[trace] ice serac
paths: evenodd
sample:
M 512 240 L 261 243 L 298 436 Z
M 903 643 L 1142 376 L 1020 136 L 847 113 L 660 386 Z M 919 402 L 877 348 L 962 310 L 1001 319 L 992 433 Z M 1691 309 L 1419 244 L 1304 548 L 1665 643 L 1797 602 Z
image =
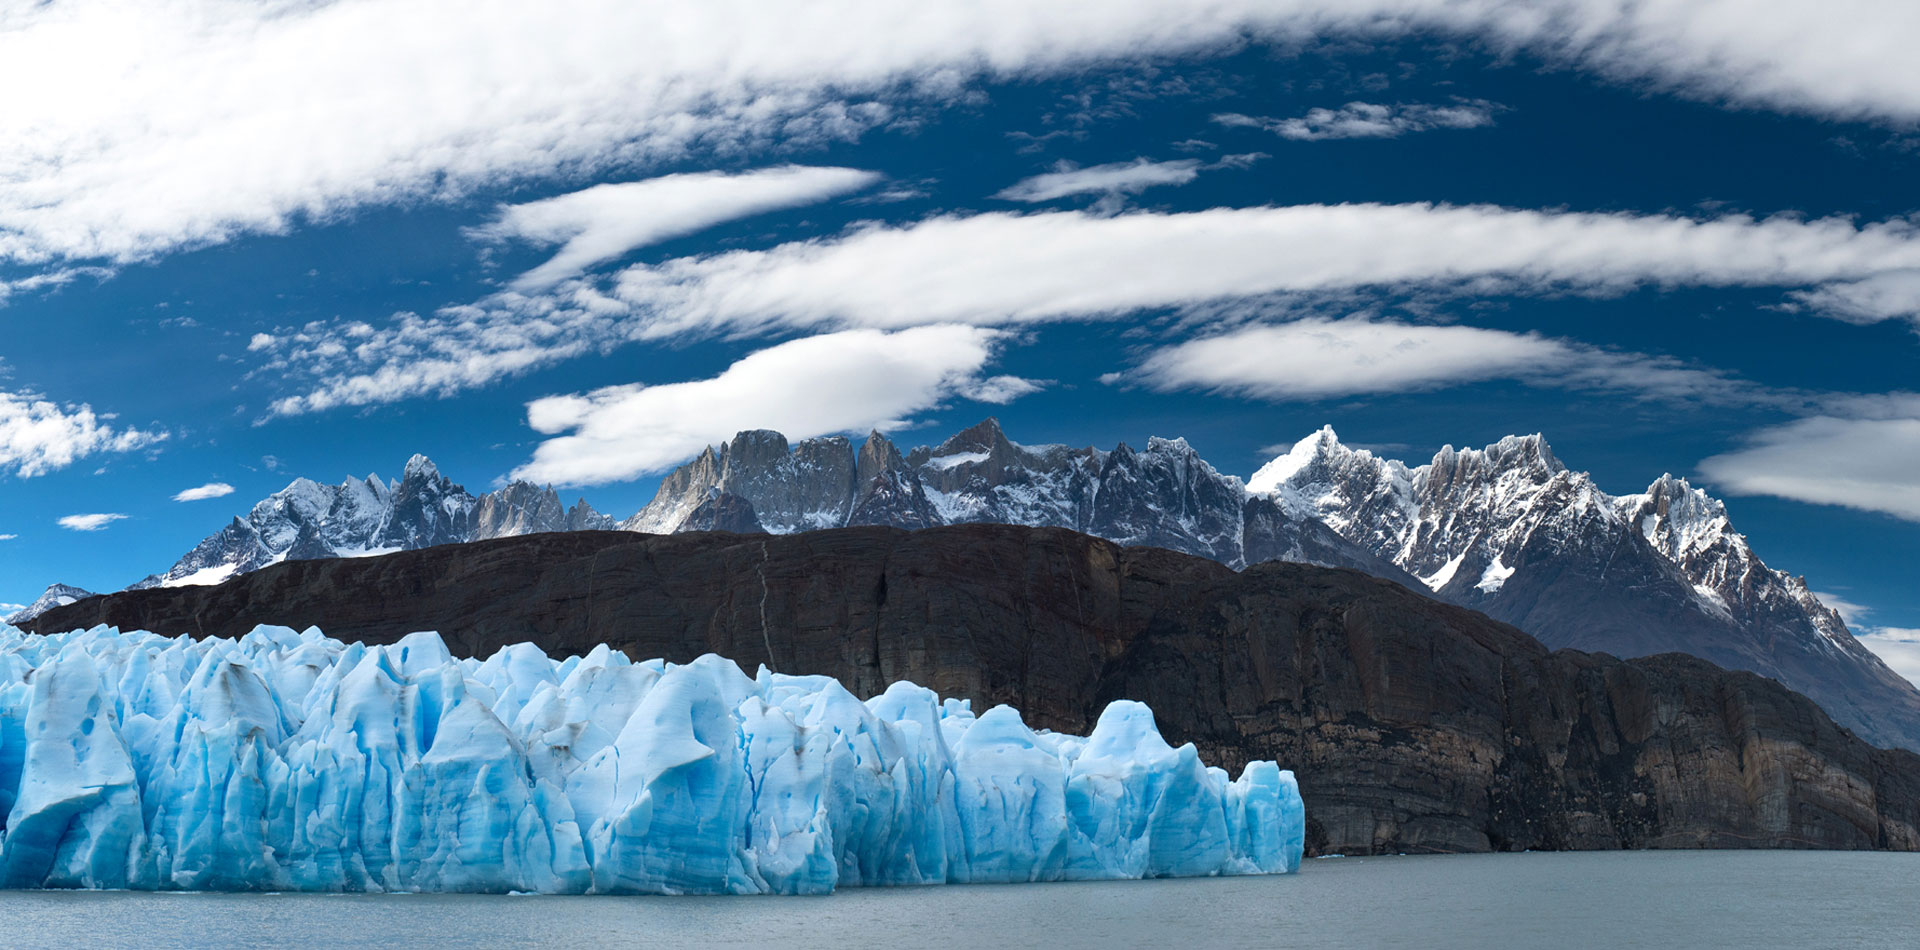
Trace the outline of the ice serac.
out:
M 314 631 L 262 626 L 237 639 L 174 639 L 102 628 L 43 637 L 0 627 L 0 886 L 139 889 L 599 893 L 826 893 L 838 886 L 1072 880 L 1271 873 L 1298 869 L 1306 825 L 1295 779 L 1269 761 L 1252 761 L 1237 779 L 1201 763 L 1193 745 L 1166 744 L 1144 704 L 1111 703 L 1086 738 L 1033 730 L 1007 705 L 981 713 L 904 681 L 863 703 L 830 677 L 745 672 L 711 653 L 689 663 L 635 662 L 604 647 L 557 662 L 529 644 L 508 645 L 484 661 L 454 658 L 436 633 L 415 633 L 387 646 L 346 645 Z

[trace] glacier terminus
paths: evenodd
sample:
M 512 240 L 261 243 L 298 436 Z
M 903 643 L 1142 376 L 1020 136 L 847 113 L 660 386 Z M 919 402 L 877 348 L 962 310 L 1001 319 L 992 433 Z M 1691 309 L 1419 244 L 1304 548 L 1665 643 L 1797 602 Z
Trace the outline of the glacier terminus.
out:
M 840 886 L 1110 879 L 1289 872 L 1299 868 L 1305 815 L 1294 776 L 1270 761 L 1251 761 L 1237 779 L 1163 740 L 1146 705 L 1124 700 L 1109 704 L 1087 737 L 1032 730 L 1006 705 L 975 715 L 967 704 L 902 681 L 863 703 L 830 677 L 745 672 L 714 654 L 687 663 L 635 662 L 606 646 L 557 662 L 529 643 L 506 647 L 484 660 L 453 657 L 437 633 L 416 633 L 386 647 L 339 643 L 317 631 L 263 626 L 238 639 L 192 639 L 102 628 L 43 636 L 0 626 L 0 886 L 12 888 L 595 893 L 827 893 Z

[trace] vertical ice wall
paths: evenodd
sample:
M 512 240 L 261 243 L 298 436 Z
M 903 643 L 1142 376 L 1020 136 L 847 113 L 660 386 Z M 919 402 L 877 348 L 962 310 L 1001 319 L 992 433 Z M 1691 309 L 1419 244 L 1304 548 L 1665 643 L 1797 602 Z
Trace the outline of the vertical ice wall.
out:
M 1161 738 L 1145 705 L 1112 703 L 1087 738 L 1031 731 L 1009 706 L 982 713 L 904 681 L 863 703 L 830 678 L 745 673 L 712 654 L 688 664 L 634 663 L 605 647 L 559 662 L 522 643 L 482 661 L 454 658 L 431 632 L 376 648 L 265 626 L 237 640 L 172 638 L 100 629 L 41 638 L 0 627 L 0 887 L 598 892 L 603 893 L 823 893 L 839 886 L 1061 880 L 1285 872 L 1298 868 L 1305 816 L 1292 774 L 1256 761 L 1235 780 Z

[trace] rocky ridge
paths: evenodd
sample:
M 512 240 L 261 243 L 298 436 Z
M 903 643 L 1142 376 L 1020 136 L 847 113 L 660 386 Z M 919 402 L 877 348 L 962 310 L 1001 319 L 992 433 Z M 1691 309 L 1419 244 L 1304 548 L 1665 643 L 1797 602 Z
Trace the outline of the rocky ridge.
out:
M 1270 562 L 1236 572 L 1216 562 L 1154 547 L 1126 547 L 1062 529 L 976 524 L 915 531 L 869 526 L 777 536 L 697 532 L 664 537 L 610 532 L 532 535 L 363 558 L 283 562 L 220 584 L 127 591 L 56 608 L 34 621 L 46 631 L 103 624 L 201 636 L 234 636 L 259 623 L 324 624 L 338 637 L 387 644 L 414 630 L 437 629 L 457 653 L 483 656 L 506 644 L 528 640 L 559 657 L 605 642 L 634 656 L 686 661 L 708 651 L 789 673 L 832 675 L 861 696 L 906 678 L 977 704 L 1012 703 L 1034 727 L 1083 731 L 1108 701 L 1127 697 L 1150 704 L 1170 742 L 1193 741 L 1208 760 L 1234 770 L 1250 758 L 1271 758 L 1299 773 L 1315 854 L 1591 848 L 1730 847 L 1920 848 L 1920 755 L 1873 748 L 1777 682 L 1673 653 L 1632 660 L 1547 647 L 1511 626 L 1355 571 Z
M 871 432 L 858 448 L 841 435 L 790 442 L 780 433 L 764 430 L 745 431 L 668 474 L 648 506 L 619 526 L 626 530 L 664 534 L 717 527 L 709 516 L 695 516 L 714 499 L 727 498 L 736 530 L 752 526 L 776 534 L 832 527 L 882 525 L 914 529 L 946 524 L 995 523 L 1069 528 L 1127 544 L 1153 545 L 1209 557 L 1235 568 L 1272 559 L 1351 567 L 1404 583 L 1416 583 L 1410 574 L 1322 524 L 1248 493 L 1238 478 L 1218 472 L 1183 439 L 1151 438 L 1143 450 L 1122 444 L 1109 451 L 1060 445 L 1022 445 L 1009 440 L 995 419 L 984 420 L 935 446 L 919 446 L 903 454 L 885 434 Z

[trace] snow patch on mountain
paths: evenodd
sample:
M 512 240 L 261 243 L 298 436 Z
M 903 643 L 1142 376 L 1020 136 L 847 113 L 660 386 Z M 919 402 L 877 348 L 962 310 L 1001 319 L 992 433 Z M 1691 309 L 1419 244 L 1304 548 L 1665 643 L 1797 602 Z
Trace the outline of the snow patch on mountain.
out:
M 1514 568 L 1508 566 L 1503 563 L 1497 554 L 1492 563 L 1486 567 L 1476 585 L 1477 590 L 1487 593 L 1497 592 L 1514 573 Z

